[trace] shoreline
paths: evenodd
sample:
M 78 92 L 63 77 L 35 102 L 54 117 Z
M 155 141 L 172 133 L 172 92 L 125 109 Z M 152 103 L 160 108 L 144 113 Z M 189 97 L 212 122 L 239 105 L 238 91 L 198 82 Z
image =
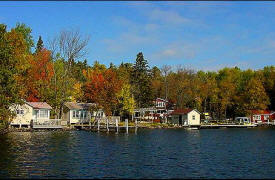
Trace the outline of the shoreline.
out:
M 23 128 L 10 128 L 0 129 L 0 135 L 3 135 L 12 132 L 37 132 L 42 131 L 40 132 L 47 131 L 74 131 L 81 130 L 90 131 L 94 131 L 92 132 L 98 131 L 97 128 L 84 128 L 78 129 L 74 127 L 64 127 L 66 128 L 58 129 L 41 129 Z M 231 128 L 229 129 L 236 128 L 275 128 L 275 126 L 269 125 L 265 125 L 251 126 L 240 125 L 233 127 L 212 126 L 210 126 L 204 127 L 204 125 L 203 125 L 197 129 L 218 129 Z M 190 127 L 185 126 L 157 125 L 155 124 L 153 125 L 149 124 L 151 125 L 147 125 L 137 126 L 138 130 L 139 128 L 144 129 L 190 129 Z M 103 127 L 101 127 L 100 131 L 103 132 L 107 132 L 107 129 Z M 115 129 L 113 129 L 109 131 L 114 133 Z M 120 132 L 124 132 L 126 130 L 120 130 Z M 129 128 L 129 131 L 134 131 L 131 129 Z

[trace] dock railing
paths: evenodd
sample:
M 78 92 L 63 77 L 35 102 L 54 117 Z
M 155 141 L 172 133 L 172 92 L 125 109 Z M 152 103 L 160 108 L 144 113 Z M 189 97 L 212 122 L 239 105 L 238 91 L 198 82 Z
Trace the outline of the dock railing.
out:
M 63 127 L 61 125 L 61 119 L 49 119 L 45 120 L 41 119 L 35 119 L 37 120 L 33 120 L 32 123 L 32 127 L 35 128 L 59 128 Z

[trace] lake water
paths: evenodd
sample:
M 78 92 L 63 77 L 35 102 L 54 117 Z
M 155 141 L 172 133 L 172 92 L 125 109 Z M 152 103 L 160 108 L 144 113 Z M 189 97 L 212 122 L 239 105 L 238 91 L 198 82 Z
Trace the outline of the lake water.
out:
M 69 131 L 63 132 L 59 131 L 37 132 L 15 132 L 0 136 L 0 178 L 93 178 L 275 178 L 275 129 L 261 128 L 254 128 L 250 129 L 210 129 L 196 130 L 172 129 L 156 129 L 152 130 L 148 129 L 143 130 L 139 129 L 137 134 L 131 133 L 129 135 L 123 134 L 89 132 L 85 131 Z

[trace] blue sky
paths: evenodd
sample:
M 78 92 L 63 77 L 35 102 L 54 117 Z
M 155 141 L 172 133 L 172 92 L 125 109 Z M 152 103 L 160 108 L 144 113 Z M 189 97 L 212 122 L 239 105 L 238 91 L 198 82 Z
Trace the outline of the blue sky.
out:
M 150 66 L 156 66 L 160 67 L 165 64 L 175 66 L 180 65 L 198 70 L 217 70 L 225 66 L 230 67 L 237 66 L 243 69 L 251 68 L 258 69 L 268 65 L 275 65 L 275 2 L 85 2 L 55 2 L 0 2 L 0 22 L 8 25 L 8 28 L 14 27 L 17 22 L 23 22 L 33 29 L 32 35 L 36 44 L 37 38 L 41 35 L 45 45 L 47 40 L 63 29 L 68 29 L 72 28 L 79 29 L 82 34 L 89 34 L 91 38 L 88 46 L 89 52 L 86 58 L 91 66 L 95 60 L 107 65 L 111 62 L 117 65 L 123 62 L 134 62 L 138 52 L 142 51 Z

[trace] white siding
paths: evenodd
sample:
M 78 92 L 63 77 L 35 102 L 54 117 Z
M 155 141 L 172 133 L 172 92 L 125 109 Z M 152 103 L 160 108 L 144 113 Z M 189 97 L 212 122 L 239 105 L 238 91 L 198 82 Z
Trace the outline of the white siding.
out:
M 196 110 L 192 110 L 192 111 L 188 113 L 188 125 L 200 125 L 200 115 Z M 193 120 L 193 115 L 195 118 L 195 120 Z
M 31 120 L 32 118 L 32 114 L 33 108 L 30 106 L 26 104 L 22 105 L 15 105 L 10 108 L 11 110 L 16 112 L 16 110 L 24 110 L 24 114 L 19 114 L 15 116 L 15 118 L 11 121 L 11 125 L 30 125 Z

